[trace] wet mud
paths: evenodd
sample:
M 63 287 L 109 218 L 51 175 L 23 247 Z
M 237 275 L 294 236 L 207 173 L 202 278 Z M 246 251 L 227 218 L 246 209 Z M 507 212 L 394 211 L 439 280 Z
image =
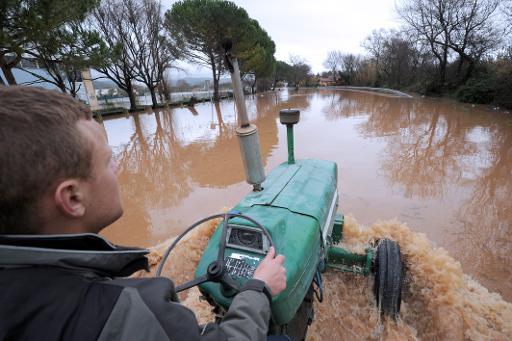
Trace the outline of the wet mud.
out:
M 460 263 L 451 257 L 445 249 L 433 245 L 424 234 L 412 231 L 404 224 L 397 221 L 379 222 L 368 228 L 361 228 L 354 218 L 347 217 L 344 228 L 343 247 L 355 251 L 363 251 L 366 246 L 382 238 L 389 238 L 398 242 L 403 254 L 406 272 L 400 316 L 397 320 L 381 317 L 376 308 L 372 293 L 373 277 L 342 273 L 329 270 L 324 275 L 324 303 L 315 302 L 315 320 L 309 330 L 307 340 L 344 340 L 353 339 L 380 340 L 508 340 L 512 338 L 512 304 L 505 301 L 499 294 L 491 293 L 473 278 L 463 273 Z M 167 262 L 163 274 L 179 284 L 193 278 L 195 268 L 208 241 L 215 228 L 215 221 L 199 227 L 178 245 Z M 181 294 L 182 303 L 194 311 L 201 323 L 212 321 L 211 307 L 201 299 L 196 287 Z M 165 250 L 173 239 L 169 240 L 151 248 L 150 258 L 151 273 L 139 273 L 138 276 L 152 276 Z

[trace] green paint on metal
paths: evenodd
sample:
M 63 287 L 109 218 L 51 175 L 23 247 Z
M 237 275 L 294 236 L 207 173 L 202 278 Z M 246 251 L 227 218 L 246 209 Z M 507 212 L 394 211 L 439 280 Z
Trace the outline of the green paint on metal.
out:
M 334 244 L 336 244 L 340 243 L 343 238 L 344 215 L 340 213 L 336 214 L 336 215 L 331 236 L 333 245 Z
M 367 249 L 365 254 L 361 254 L 353 253 L 343 248 L 339 247 L 330 247 L 327 254 L 328 260 L 327 267 L 335 269 L 340 271 L 366 275 L 368 275 L 370 271 L 373 256 L 373 252 L 371 249 Z
M 333 197 L 337 187 L 337 166 L 334 162 L 318 160 L 298 160 L 295 164 L 291 165 L 284 163 L 280 165 L 273 171 L 268 176 L 262 185 L 263 191 L 250 193 L 239 203 L 238 207 L 251 207 L 255 205 L 261 205 L 285 208 L 295 213 L 310 216 L 317 220 L 319 226 L 323 226 L 327 218 L 328 211 Z
M 237 207 L 233 208 L 253 218 L 266 227 L 275 243 L 277 252 L 286 256 L 284 265 L 287 270 L 287 283 L 291 283 L 284 292 L 274 298 L 272 306 L 273 316 L 277 324 L 285 324 L 292 319 L 298 307 L 304 298 L 309 286 L 313 279 L 314 271 L 319 261 L 320 249 L 320 232 L 315 220 L 310 217 L 295 214 L 283 208 L 254 206 L 248 209 Z M 220 227 L 213 235 L 196 269 L 196 276 L 204 274 L 209 263 L 216 259 L 221 235 Z M 205 283 L 199 287 L 219 304 L 225 308 L 229 307 L 232 298 L 223 296 L 219 283 Z M 263 258 L 260 254 L 230 248 L 226 248 L 225 255 L 230 258 L 236 254 L 243 254 L 252 258 Z M 232 219 L 234 224 L 248 225 L 245 221 Z M 248 279 L 238 279 L 240 284 Z M 297 250 L 304 250 L 298 255 Z M 258 264 L 250 264 L 255 266 Z
M 262 184 L 263 191 L 252 192 L 245 197 L 239 204 L 239 206 L 250 207 L 254 205 L 271 205 L 274 200 L 302 166 L 296 164 L 290 165 L 283 163 L 270 173 Z
M 296 213 L 310 216 L 316 219 L 320 227 L 325 224 L 332 199 L 335 194 L 337 186 L 337 167 L 335 163 L 327 161 L 313 160 L 300 160 L 295 163 L 301 166 L 300 170 L 292 177 L 287 185 L 272 202 L 272 206 L 287 208 L 289 210 Z
M 293 125 L 291 124 L 287 124 L 287 135 L 288 155 L 288 164 L 293 164 L 295 163 L 294 154 L 294 142 L 293 129 Z
M 287 272 L 287 289 L 273 299 L 272 311 L 275 324 L 282 325 L 288 323 L 293 317 L 308 291 L 320 260 L 321 250 L 321 234 L 329 215 L 329 211 L 337 186 L 337 168 L 334 162 L 311 160 L 300 160 L 293 164 L 283 163 L 270 173 L 262 185 L 264 189 L 260 192 L 251 192 L 233 209 L 253 218 L 265 227 L 274 241 L 277 252 L 286 256 L 285 265 Z M 216 259 L 222 230 L 218 227 L 212 236 L 196 269 L 196 276 L 203 275 L 211 262 Z M 200 286 L 201 291 L 211 299 L 225 308 L 229 307 L 232 297 L 225 297 L 218 283 L 205 283 Z M 261 254 L 226 247 L 225 257 L 241 254 L 248 259 L 262 259 Z M 233 218 L 232 224 L 249 225 L 247 221 Z M 238 278 L 239 283 L 245 282 L 247 278 Z M 259 260 L 250 265 L 256 266 Z

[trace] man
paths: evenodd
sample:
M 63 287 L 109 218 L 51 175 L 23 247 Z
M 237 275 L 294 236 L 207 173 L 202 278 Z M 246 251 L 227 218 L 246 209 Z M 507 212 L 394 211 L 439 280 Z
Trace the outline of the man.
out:
M 93 120 L 89 108 L 65 95 L 46 90 L 26 87 L 0 87 L 0 340 L 20 339 L 25 340 L 193 340 L 197 339 L 214 340 L 260 340 L 266 338 L 270 313 L 270 299 L 267 289 L 274 296 L 286 288 L 286 275 L 283 265 L 284 257 L 271 250 L 255 271 L 254 277 L 235 298 L 222 323 L 199 327 L 193 313 L 172 299 L 176 296 L 173 283 L 167 278 L 130 279 L 125 277 L 147 267 L 147 250 L 115 246 L 96 234 L 123 214 L 116 177 L 116 165 L 101 126 Z

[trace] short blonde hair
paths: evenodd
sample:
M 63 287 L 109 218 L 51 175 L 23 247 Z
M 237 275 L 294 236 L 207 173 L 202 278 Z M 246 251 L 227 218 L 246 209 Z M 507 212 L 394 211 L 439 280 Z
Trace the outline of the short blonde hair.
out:
M 51 189 L 57 180 L 67 178 L 88 178 L 91 171 L 91 150 L 75 125 L 80 119 L 91 120 L 93 115 L 87 106 L 65 94 L 39 88 L 19 86 L 0 87 L 0 234 L 38 233 L 38 213 L 35 209 L 43 193 Z

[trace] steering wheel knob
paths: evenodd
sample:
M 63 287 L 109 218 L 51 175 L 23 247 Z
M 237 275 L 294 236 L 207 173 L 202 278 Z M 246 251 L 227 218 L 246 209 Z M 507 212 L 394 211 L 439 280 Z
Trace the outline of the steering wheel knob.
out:
M 209 264 L 208 268 L 207 269 L 207 273 L 209 280 L 213 280 L 214 281 L 218 279 L 223 278 L 222 277 L 224 270 L 224 265 L 222 261 L 216 260 Z
M 171 251 L 179 241 L 185 234 L 201 224 L 213 219 L 219 218 L 223 218 L 221 237 L 217 259 L 209 264 L 205 274 L 176 287 L 176 292 L 180 292 L 200 284 L 210 281 L 220 283 L 220 287 L 223 295 L 227 297 L 233 296 L 240 291 L 240 283 L 233 279 L 226 270 L 225 259 L 226 237 L 228 226 L 228 220 L 237 217 L 251 222 L 255 228 L 265 235 L 269 242 L 270 246 L 274 245 L 271 237 L 262 225 L 250 217 L 234 211 L 232 212 L 210 216 L 197 222 L 192 225 L 173 242 L 166 252 L 160 265 L 157 271 L 157 275 L 160 276 L 163 266 Z M 248 238 L 252 242 L 253 234 L 241 237 Z

